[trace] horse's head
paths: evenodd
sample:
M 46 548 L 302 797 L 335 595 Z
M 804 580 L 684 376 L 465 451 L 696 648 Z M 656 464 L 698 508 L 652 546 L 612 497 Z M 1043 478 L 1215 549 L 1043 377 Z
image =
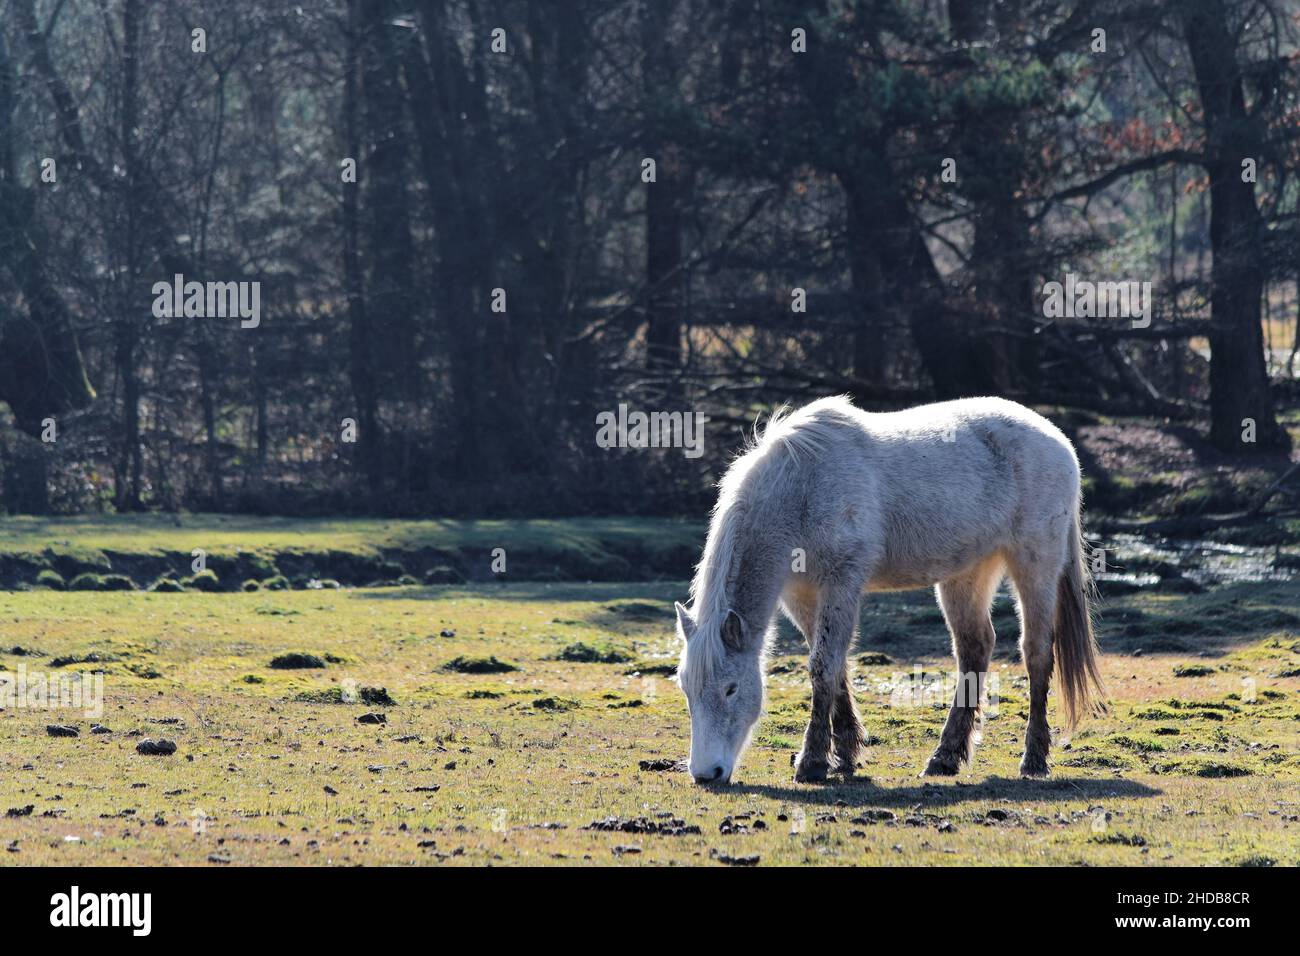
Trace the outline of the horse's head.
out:
M 684 606 L 678 603 L 676 607 L 678 633 L 684 643 L 678 674 L 679 682 L 687 698 L 691 721 L 690 771 L 697 783 L 728 783 L 761 713 L 763 704 L 762 635 L 754 633 L 734 610 L 728 611 L 717 634 L 706 634 Z

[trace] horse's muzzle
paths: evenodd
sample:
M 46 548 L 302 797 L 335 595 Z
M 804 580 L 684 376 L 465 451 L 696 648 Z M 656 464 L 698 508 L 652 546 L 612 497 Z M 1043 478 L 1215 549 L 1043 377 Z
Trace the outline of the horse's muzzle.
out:
M 693 778 L 697 784 L 720 784 L 724 785 L 729 783 L 730 779 L 729 775 L 725 774 L 723 767 L 719 765 L 712 768 L 712 770 L 705 774 L 693 774 Z

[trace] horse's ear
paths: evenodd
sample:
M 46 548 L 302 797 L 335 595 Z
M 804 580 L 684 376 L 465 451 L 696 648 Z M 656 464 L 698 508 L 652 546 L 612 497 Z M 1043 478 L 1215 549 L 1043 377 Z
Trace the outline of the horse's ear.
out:
M 690 615 L 689 611 L 679 602 L 674 603 L 677 619 L 677 625 L 679 632 L 684 640 L 689 640 L 695 630 L 695 624 Z
M 729 610 L 721 628 L 721 634 L 724 645 L 734 652 L 741 652 L 745 645 L 745 629 L 743 621 L 734 610 Z

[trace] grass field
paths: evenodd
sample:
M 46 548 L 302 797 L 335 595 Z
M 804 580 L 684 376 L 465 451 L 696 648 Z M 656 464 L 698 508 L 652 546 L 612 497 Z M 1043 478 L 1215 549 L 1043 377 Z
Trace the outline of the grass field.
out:
M 187 552 L 198 546 L 213 552 L 293 550 L 327 552 L 331 550 L 362 552 L 395 549 L 443 549 L 485 553 L 496 547 L 511 545 L 523 550 L 582 548 L 595 551 L 606 545 L 662 549 L 684 544 L 697 545 L 703 525 L 669 519 L 583 518 L 516 520 L 455 520 L 309 519 L 211 514 L 142 514 L 44 518 L 22 516 L 6 518 L 0 525 L 0 551 L 41 550 L 61 543 L 87 549 L 124 552 Z M 648 529 L 655 533 L 652 542 L 645 538 Z
M 1236 585 L 1198 594 L 1137 593 L 1108 600 L 1099 617 L 1113 712 L 1088 723 L 1054 750 L 1054 779 L 1031 783 L 1016 778 L 1025 713 L 1023 670 L 1015 659 L 1014 620 L 1005 602 L 997 607 L 999 696 L 972 769 L 950 783 L 917 779 L 945 717 L 946 703 L 921 691 L 950 666 L 939 616 L 927 592 L 869 597 L 854 666 L 859 703 L 872 741 L 856 779 L 829 785 L 795 785 L 790 764 L 805 722 L 809 691 L 795 635 L 784 626 L 770 666 L 768 709 L 733 787 L 701 789 L 671 765 L 685 755 L 689 736 L 684 701 L 670 678 L 676 654 L 671 605 L 685 585 L 672 583 L 536 583 L 235 593 L 72 593 L 40 589 L 0 594 L 5 631 L 0 669 L 29 676 L 103 672 L 103 716 L 6 704 L 0 716 L 0 841 L 8 864 L 366 864 L 509 863 L 962 865 L 967 864 L 1300 864 L 1300 603 L 1291 583 Z M 317 656 L 320 667 L 280 669 L 270 662 L 293 652 Z M 139 742 L 162 737 L 178 745 L 171 756 L 138 754 Z M 50 724 L 74 725 L 79 736 L 49 736 Z
M 41 572 L 57 574 L 69 584 L 79 575 L 120 574 L 144 589 L 161 577 L 181 579 L 191 574 L 194 551 L 201 551 L 221 590 L 238 591 L 246 581 L 262 582 L 281 575 L 298 588 L 315 578 L 357 585 L 423 582 L 431 573 L 444 580 L 653 580 L 688 575 L 704 541 L 704 524 L 658 518 L 615 518 L 459 521 L 455 520 L 391 521 L 367 519 L 299 519 L 203 514 L 64 517 L 60 518 L 9 517 L 0 523 L 0 587 L 18 587 L 37 583 Z

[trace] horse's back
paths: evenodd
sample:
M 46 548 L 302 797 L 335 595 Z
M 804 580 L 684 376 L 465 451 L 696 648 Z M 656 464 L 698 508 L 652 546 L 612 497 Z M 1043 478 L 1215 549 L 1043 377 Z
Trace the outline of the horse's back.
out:
M 789 441 L 798 441 L 797 436 L 815 435 L 819 453 L 809 467 L 812 472 L 871 470 L 876 492 L 887 496 L 923 494 L 935 483 L 948 489 L 964 480 L 975 483 L 964 492 L 988 490 L 996 497 L 1022 490 L 1021 483 L 1063 482 L 1072 486 L 1059 489 L 1068 497 L 1078 494 L 1078 463 L 1072 444 L 1050 421 L 1025 406 L 1002 398 L 988 397 L 956 400 L 919 406 L 897 412 L 875 413 L 858 410 L 845 399 L 823 399 L 808 405 L 787 419 Z
M 1019 404 L 998 398 L 975 398 L 919 406 L 899 412 L 872 413 L 859 410 L 844 400 L 823 400 L 799 410 L 786 421 L 787 441 L 803 443 L 819 451 L 799 467 L 806 517 L 832 556 L 862 550 L 869 555 L 873 590 L 931 585 L 1010 545 L 1014 539 L 1050 516 L 1071 512 L 1079 495 L 1078 463 L 1069 440 L 1045 418 Z

